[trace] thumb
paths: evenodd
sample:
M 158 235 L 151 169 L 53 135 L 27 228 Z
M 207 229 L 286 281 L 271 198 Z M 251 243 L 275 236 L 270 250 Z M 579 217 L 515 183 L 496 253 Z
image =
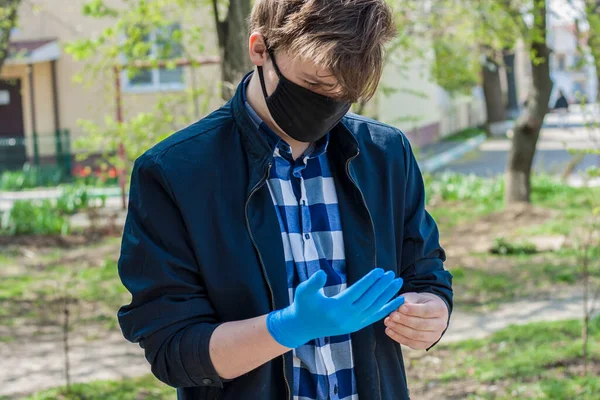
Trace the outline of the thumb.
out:
M 408 292 L 401 295 L 405 298 L 405 303 L 410 304 L 408 303 L 416 304 L 421 302 L 421 297 L 418 293 L 412 292 Z
M 320 270 L 315 273 L 307 280 L 301 283 L 298 287 L 296 291 L 298 295 L 314 294 L 324 287 L 327 279 L 327 274 L 322 270 Z

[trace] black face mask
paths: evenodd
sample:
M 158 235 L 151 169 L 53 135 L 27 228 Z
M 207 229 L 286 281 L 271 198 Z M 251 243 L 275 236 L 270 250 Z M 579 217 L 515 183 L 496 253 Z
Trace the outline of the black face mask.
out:
M 283 76 L 276 63 L 273 54 L 269 51 L 279 82 L 275 90 L 269 97 L 267 92 L 262 67 L 258 67 L 258 71 L 263 93 L 272 118 L 285 133 L 294 139 L 301 142 L 313 142 L 325 136 L 334 126 L 338 124 L 344 115 L 349 111 L 351 104 L 321 95 L 294 83 Z

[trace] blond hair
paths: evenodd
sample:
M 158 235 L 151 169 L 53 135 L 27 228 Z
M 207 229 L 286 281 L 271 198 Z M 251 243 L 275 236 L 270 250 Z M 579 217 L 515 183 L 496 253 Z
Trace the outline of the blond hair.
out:
M 256 0 L 249 21 L 250 32 L 259 32 L 265 37 L 271 50 L 277 52 L 286 52 L 310 61 L 331 72 L 339 82 L 344 99 L 354 102 L 361 99 L 367 100 L 373 96 L 381 78 L 384 61 L 384 45 L 395 36 L 396 29 L 390 9 L 384 0 Z

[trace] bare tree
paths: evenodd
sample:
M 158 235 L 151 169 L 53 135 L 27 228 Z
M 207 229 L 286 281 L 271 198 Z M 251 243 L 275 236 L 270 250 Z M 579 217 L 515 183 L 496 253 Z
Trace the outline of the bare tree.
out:
M 21 0 L 0 0 L 0 72 L 5 61 L 8 56 L 10 35 L 12 30 L 16 25 L 17 21 L 18 10 Z
M 251 10 L 251 0 L 230 0 L 229 2 L 227 15 L 222 19 L 219 14 L 219 0 L 212 0 L 220 51 L 221 51 L 222 63 L 221 69 L 223 86 L 222 91 L 222 95 L 223 99 L 227 100 L 233 96 L 235 88 L 244 75 L 251 69 L 251 65 L 248 55 L 247 42 L 248 44 L 248 28 L 247 19 Z

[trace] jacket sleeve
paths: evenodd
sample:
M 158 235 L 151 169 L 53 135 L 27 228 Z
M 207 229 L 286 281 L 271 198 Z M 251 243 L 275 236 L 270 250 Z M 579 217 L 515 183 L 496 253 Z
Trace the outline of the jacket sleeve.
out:
M 208 298 L 179 208 L 159 165 L 149 156 L 143 155 L 134 165 L 131 182 L 128 214 L 125 225 L 118 268 L 121 280 L 132 296 L 131 303 L 118 310 L 119 324 L 126 339 L 140 344 L 155 376 L 166 384 L 175 387 L 208 386 L 222 387 L 222 383 L 211 362 L 209 354 L 209 343 L 212 332 L 219 325 L 216 313 Z
M 413 292 L 425 292 L 437 295 L 447 304 L 450 316 L 453 309 L 452 275 L 444 269 L 445 253 L 439 243 L 439 232 L 436 224 L 432 217 L 425 209 L 425 191 L 423 178 L 409 143 L 405 138 L 405 152 L 404 156 L 406 176 L 404 236 L 402 246 L 402 256 L 401 275 L 405 282 L 402 289 L 402 293 Z

